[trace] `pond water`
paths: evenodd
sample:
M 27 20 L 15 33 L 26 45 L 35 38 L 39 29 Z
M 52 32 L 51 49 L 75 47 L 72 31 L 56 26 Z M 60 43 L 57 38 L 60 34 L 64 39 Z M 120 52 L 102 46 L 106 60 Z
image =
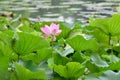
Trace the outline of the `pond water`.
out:
M 37 20 L 44 21 L 60 21 L 73 22 L 75 20 L 79 20 L 84 21 L 88 20 L 90 16 L 98 17 L 102 17 L 102 18 L 110 16 L 115 13 L 118 12 L 119 6 L 120 0 L 0 0 L 0 14 L 1 14 L 7 11 L 9 12 L 13 12 L 17 16 L 21 14 L 24 17 L 30 18 L 30 20 L 35 21 L 39 21 Z

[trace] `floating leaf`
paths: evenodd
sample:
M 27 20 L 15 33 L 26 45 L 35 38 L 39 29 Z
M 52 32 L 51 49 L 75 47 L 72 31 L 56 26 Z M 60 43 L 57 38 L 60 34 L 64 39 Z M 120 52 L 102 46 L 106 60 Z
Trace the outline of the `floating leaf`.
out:
M 27 55 L 21 56 L 21 59 L 25 61 L 27 61 L 31 60 L 37 64 L 38 64 L 43 61 L 46 60 L 51 57 L 52 53 L 51 55 L 52 52 L 52 49 L 50 48 L 43 48 L 38 50 L 34 53 L 31 53 Z
M 90 59 L 90 58 L 79 52 L 76 52 L 72 57 L 72 61 L 83 63 L 88 60 Z
M 98 78 L 99 77 L 94 74 L 89 74 L 85 76 L 85 80 L 101 80 Z
M 64 50 L 61 54 L 61 55 L 65 57 L 66 56 L 74 52 L 74 50 L 72 48 L 68 48 Z
M 120 60 L 116 62 L 112 62 L 108 67 L 104 67 L 101 69 L 106 70 L 120 70 Z
M 67 66 L 59 65 L 54 65 L 54 71 L 56 72 L 62 77 L 69 79 L 78 79 L 78 76 L 79 78 L 82 74 L 83 76 L 84 68 L 80 63 L 74 62 L 70 62 L 65 65 Z
M 46 60 L 51 57 L 52 53 L 51 55 L 52 51 L 52 49 L 50 48 L 42 48 L 41 50 L 40 48 L 34 56 L 33 61 L 38 64 L 42 61 L 45 60 Z
M 99 68 L 102 68 L 89 61 L 86 63 L 86 66 L 90 72 L 91 73 L 96 73 L 97 71 L 97 73 L 101 71 L 102 70 Z
M 99 19 L 93 20 L 92 22 L 92 19 L 90 23 L 93 27 L 94 26 L 107 35 L 112 35 L 113 36 L 120 35 L 120 26 L 119 28 L 120 24 L 120 15 L 118 14 L 114 14 L 111 18 Z
M 2 31 L 0 34 L 0 40 L 4 42 L 4 44 L 5 44 L 11 47 L 12 41 L 14 34 L 14 32 L 10 30 L 5 30 L 7 31 Z
M 91 73 L 98 73 L 103 72 L 107 70 L 120 70 L 120 61 L 115 62 L 108 65 L 107 63 L 107 66 L 105 62 L 104 64 L 105 60 L 104 62 L 102 60 L 102 65 L 99 65 L 97 63 L 88 61 L 86 64 L 86 68 L 87 66 L 88 68 L 89 69 Z M 99 63 L 101 64 L 101 62 Z M 99 59 L 98 58 L 98 60 L 99 60 Z
M 66 26 L 68 25 L 64 23 L 60 23 L 60 29 L 62 30 L 61 34 L 56 38 L 67 38 L 68 37 L 71 30 L 72 29 L 68 26 Z
M 46 80 L 46 76 L 44 72 L 45 71 L 32 72 L 21 65 L 17 63 L 14 63 L 15 67 L 16 75 L 17 73 L 18 80 L 26 80 L 35 79 L 39 79 Z M 38 75 L 39 75 L 39 76 L 38 77 Z
M 74 49 L 77 51 L 84 50 L 97 50 L 98 49 L 98 45 L 96 41 L 92 39 L 88 40 L 84 39 L 82 36 L 78 35 L 72 38 L 67 39 L 67 43 Z
M 107 71 L 102 74 L 103 75 L 98 78 L 101 80 L 119 80 L 120 78 L 120 71 L 116 73 L 110 70 Z
M 59 64 L 64 65 L 68 62 L 69 62 L 69 59 L 66 57 L 64 57 L 60 55 L 57 53 L 55 53 L 54 56 L 54 63 L 58 65 L 61 65 Z
M 16 53 L 20 55 L 24 55 L 32 52 L 38 50 L 42 48 L 49 47 L 49 43 L 44 39 L 38 36 L 35 36 L 31 34 L 21 32 L 19 33 L 18 34 L 18 39 L 16 39 L 16 40 L 13 47 Z
M 8 71 L 8 58 L 2 55 L 1 50 L 0 52 L 0 79 L 5 80 L 6 80 Z
M 98 66 L 101 67 L 108 67 L 109 66 L 107 62 L 101 59 L 99 55 L 97 54 L 95 54 L 91 56 L 91 59 L 93 62 L 94 63 Z

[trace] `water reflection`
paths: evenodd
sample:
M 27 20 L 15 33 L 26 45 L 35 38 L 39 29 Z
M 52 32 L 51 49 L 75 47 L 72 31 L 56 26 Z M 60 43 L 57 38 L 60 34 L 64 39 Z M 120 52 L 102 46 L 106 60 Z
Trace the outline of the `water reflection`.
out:
M 113 14 L 117 12 L 116 7 L 119 6 L 120 0 L 89 0 L 14 0 L 8 1 L 10 0 L 0 0 L 0 13 L 2 13 L 6 11 L 8 11 L 16 13 L 17 15 L 22 14 L 23 17 L 30 17 L 31 20 L 36 21 L 38 20 L 37 17 L 40 16 L 40 20 L 43 21 L 68 21 L 68 22 L 76 20 L 88 20 L 90 16 L 101 17 L 107 17 L 112 15 L 110 14 Z

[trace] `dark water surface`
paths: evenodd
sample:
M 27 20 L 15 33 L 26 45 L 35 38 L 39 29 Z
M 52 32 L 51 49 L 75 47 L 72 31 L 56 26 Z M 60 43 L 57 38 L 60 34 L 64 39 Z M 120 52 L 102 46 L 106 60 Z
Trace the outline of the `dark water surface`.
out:
M 39 20 L 44 21 L 62 21 L 73 22 L 75 20 L 79 20 L 84 21 L 88 20 L 90 16 L 99 17 L 106 17 L 110 16 L 118 11 L 117 8 L 119 6 L 120 0 L 0 0 L 0 14 L 1 14 L 7 11 L 15 13 L 17 15 L 22 14 L 23 17 L 27 17 L 31 19 L 29 20 L 35 21 Z

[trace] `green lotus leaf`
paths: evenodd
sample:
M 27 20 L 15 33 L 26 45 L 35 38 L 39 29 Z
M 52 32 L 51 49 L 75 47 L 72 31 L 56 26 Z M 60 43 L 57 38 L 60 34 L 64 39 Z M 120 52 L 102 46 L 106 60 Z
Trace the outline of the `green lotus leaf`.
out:
M 107 35 L 116 36 L 116 35 L 120 35 L 120 15 L 119 14 L 115 14 L 110 18 L 99 19 L 91 20 L 90 22 L 91 26 L 93 26 L 97 28 L 101 31 Z
M 84 70 L 85 69 L 80 63 L 74 62 L 70 62 L 65 65 L 67 66 L 59 65 L 54 65 L 54 71 L 60 75 L 62 77 L 69 79 L 76 79 L 77 80 L 82 74 L 83 76 Z
M 96 41 L 93 39 L 87 40 L 82 37 L 83 36 L 78 35 L 72 38 L 67 39 L 67 42 L 74 50 L 78 51 L 82 50 L 80 51 L 85 50 L 97 50 L 98 49 L 98 45 Z
M 107 71 L 102 74 L 103 75 L 98 78 L 101 80 L 119 80 L 120 78 L 119 74 L 120 76 L 120 71 L 118 72 L 117 73 L 110 70 Z
M 18 79 L 19 80 L 29 80 L 32 79 L 30 80 L 34 79 L 32 80 L 39 79 L 46 80 L 46 76 L 44 71 L 32 72 L 23 66 L 18 63 L 15 62 L 14 65 L 15 65 L 15 69 L 16 75 Z M 38 75 L 39 75 L 39 76 L 38 77 Z
M 21 33 L 17 33 L 18 35 L 17 39 L 15 40 L 13 48 L 16 53 L 20 55 L 24 55 L 32 52 L 38 50 L 42 48 L 49 47 L 49 43 L 44 39 L 38 36 L 37 36 L 27 33 L 19 32 Z

